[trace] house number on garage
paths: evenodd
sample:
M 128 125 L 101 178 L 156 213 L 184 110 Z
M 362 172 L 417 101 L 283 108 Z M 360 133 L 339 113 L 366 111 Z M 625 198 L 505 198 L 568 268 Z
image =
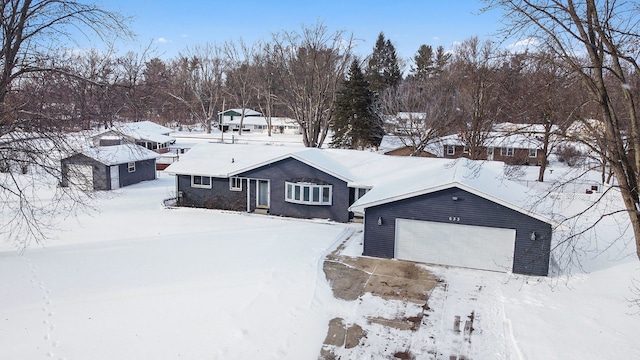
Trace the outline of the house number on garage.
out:
M 460 220 L 460 218 L 458 217 L 449 217 L 449 221 L 454 222 L 459 222 Z

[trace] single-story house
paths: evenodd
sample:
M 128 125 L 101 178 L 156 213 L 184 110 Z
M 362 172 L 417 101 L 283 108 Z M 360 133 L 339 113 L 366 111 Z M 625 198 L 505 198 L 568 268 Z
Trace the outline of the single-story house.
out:
M 268 145 L 199 144 L 164 171 L 176 176 L 177 205 L 265 213 L 280 216 L 328 219 L 344 223 L 364 214 L 364 255 L 499 271 L 509 271 L 533 275 L 547 275 L 553 220 L 528 209 L 528 188 L 502 177 L 503 163 L 409 157 L 397 158 L 364 151 L 333 149 L 302 148 Z
M 483 160 L 498 161 L 513 165 L 537 165 L 541 163 L 544 156 L 543 151 L 543 143 L 534 136 L 528 136 L 524 134 L 507 134 L 492 132 L 486 134 L 484 142 L 480 150 L 481 155 L 479 159 Z M 436 139 L 431 143 L 439 145 L 438 152 L 442 157 L 452 159 L 469 156 L 469 146 L 459 135 L 455 134 Z
M 129 143 L 141 146 L 159 153 L 163 153 L 168 152 L 170 145 L 174 143 L 176 139 L 170 136 L 172 129 L 163 126 L 150 121 L 141 121 L 115 125 L 111 128 L 96 135 L 92 136 L 92 141 L 95 146 L 102 146 L 119 145 Z
M 293 119 L 284 117 L 271 117 L 271 131 L 275 134 L 301 134 L 301 128 L 297 121 Z M 243 132 L 249 131 L 250 132 L 258 132 L 260 133 L 267 132 L 269 128 L 267 117 L 259 116 L 253 116 L 249 117 L 245 117 L 242 126 Z M 240 128 L 240 117 L 234 117 L 233 119 L 223 122 L 223 126 L 229 130 L 234 131 L 238 131 Z
M 88 148 L 61 160 L 61 180 L 60 184 L 62 187 L 77 186 L 86 190 L 112 190 L 144 181 L 156 179 L 156 158 L 161 155 L 138 145 L 130 144 L 118 145 Z

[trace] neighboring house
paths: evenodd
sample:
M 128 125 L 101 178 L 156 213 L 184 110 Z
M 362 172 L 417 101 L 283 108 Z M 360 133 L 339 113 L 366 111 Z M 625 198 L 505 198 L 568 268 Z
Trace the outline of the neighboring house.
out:
M 263 115 L 261 113 L 251 109 L 229 109 L 218 113 L 218 126 L 220 130 L 225 131 L 239 131 L 239 123 L 242 118 L 242 114 L 244 113 L 244 118 L 245 120 L 250 117 L 260 117 Z M 250 131 L 250 129 L 245 127 L 243 122 L 243 131 Z M 230 127 L 231 123 L 236 127 Z
M 543 147 L 543 143 L 535 137 L 529 136 L 522 134 L 504 134 L 495 132 L 487 135 L 485 142 L 479 151 L 481 155 L 477 160 L 482 160 L 501 161 L 511 165 L 537 165 L 541 163 L 544 156 Z M 469 148 L 462 138 L 458 135 L 448 135 L 433 142 L 438 144 L 440 153 L 442 157 L 452 159 L 469 156 Z
M 455 160 L 384 156 L 373 152 L 333 149 L 301 148 L 267 145 L 230 145 L 209 143 L 196 146 L 164 171 L 176 176 L 177 205 L 265 213 L 280 216 L 327 219 L 340 222 L 347 222 L 363 214 L 365 223 L 364 255 L 500 271 L 510 271 L 533 275 L 546 275 L 548 271 L 552 220 L 526 209 L 527 188 L 501 177 L 502 163 L 479 163 L 464 159 Z
M 421 139 L 417 138 L 413 140 L 407 136 L 385 135 L 379 147 L 379 152 L 386 155 L 399 156 L 407 156 L 430 157 L 438 157 L 438 149 L 432 149 L 431 144 L 427 144 L 424 149 L 416 153 L 412 144 L 419 144 Z
M 271 117 L 271 131 L 275 134 L 301 134 L 300 126 L 295 119 L 279 117 Z M 268 131 L 269 127 L 268 122 L 268 118 L 260 116 L 252 116 L 250 117 L 245 117 L 243 121 L 243 132 L 249 131 L 262 133 Z M 234 120 L 225 121 L 223 124 L 226 129 L 237 132 L 240 127 L 240 117 L 234 117 Z
M 88 190 L 111 190 L 148 180 L 156 180 L 156 158 L 161 156 L 155 152 L 134 144 L 126 144 L 100 147 L 92 147 L 61 160 L 62 174 L 61 187 L 76 186 Z
M 111 128 L 92 137 L 93 146 L 105 146 L 125 144 L 129 143 L 141 146 L 159 153 L 165 153 L 169 151 L 169 146 L 175 142 L 175 139 L 169 135 L 173 130 L 150 121 L 141 121 L 116 125 Z

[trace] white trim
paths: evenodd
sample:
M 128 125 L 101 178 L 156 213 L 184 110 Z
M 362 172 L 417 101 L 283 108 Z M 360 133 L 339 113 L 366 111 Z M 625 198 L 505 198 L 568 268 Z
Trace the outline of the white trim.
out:
M 266 179 L 256 179 L 256 208 L 270 208 L 270 180 Z M 267 204 L 265 205 L 261 205 L 260 202 L 260 197 L 261 193 L 260 188 L 260 183 L 262 182 L 266 182 L 267 184 L 267 192 L 266 196 Z
M 515 151 L 513 147 L 501 147 L 501 156 L 505 156 L 510 157 L 514 156 Z
M 332 205 L 332 185 L 323 185 L 311 183 L 301 183 L 285 182 L 285 202 L 309 205 Z
M 191 187 L 196 188 L 204 188 L 211 189 L 212 187 L 212 182 L 211 177 L 202 175 L 191 175 Z M 194 181 L 196 177 L 200 178 L 200 182 L 199 184 Z M 208 179 L 208 184 L 203 184 L 203 182 L 207 182 L 202 180 L 207 179 Z
M 535 148 L 531 149 L 530 147 L 529 152 L 529 157 L 531 158 L 535 158 L 537 157 L 537 153 L 538 149 Z
M 350 206 L 348 210 L 354 212 L 362 212 L 367 208 L 406 199 L 451 188 L 457 188 L 479 196 L 526 215 L 535 218 L 544 222 L 558 227 L 560 224 L 552 219 L 547 217 L 527 210 L 506 201 L 480 191 L 462 183 L 456 182 L 452 182 L 447 184 L 441 185 L 426 189 L 403 194 L 367 203 L 360 204 L 356 207 Z
M 232 191 L 241 191 L 243 190 L 242 183 L 242 178 L 238 177 L 230 177 L 229 180 L 229 189 Z

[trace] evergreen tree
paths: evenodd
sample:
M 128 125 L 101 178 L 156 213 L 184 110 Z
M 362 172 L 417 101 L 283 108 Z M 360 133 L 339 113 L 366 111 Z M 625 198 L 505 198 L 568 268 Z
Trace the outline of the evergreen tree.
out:
M 434 64 L 434 57 L 433 48 L 430 46 L 422 44 L 419 48 L 416 54 L 413 58 L 415 65 L 411 69 L 411 75 L 418 79 L 422 80 L 427 79 L 433 70 Z
M 402 75 L 400 71 L 396 51 L 391 41 L 385 38 L 382 31 L 379 35 L 367 65 L 366 76 L 370 84 L 370 88 L 375 94 L 380 94 L 388 88 L 397 86 L 402 79 Z
M 357 59 L 352 62 L 349 70 L 347 79 L 343 81 L 342 88 L 337 95 L 334 110 L 333 135 L 331 147 L 340 148 L 362 149 L 371 146 L 375 147 L 379 146 L 384 134 L 384 129 L 382 119 L 374 110 L 374 94 L 371 90 Z
M 424 80 L 436 74 L 440 74 L 450 59 L 452 55 L 445 52 L 442 46 L 437 47 L 435 54 L 431 46 L 422 44 L 419 48 L 416 54 L 413 58 L 415 64 L 411 69 L 411 76 L 412 76 L 420 80 Z

